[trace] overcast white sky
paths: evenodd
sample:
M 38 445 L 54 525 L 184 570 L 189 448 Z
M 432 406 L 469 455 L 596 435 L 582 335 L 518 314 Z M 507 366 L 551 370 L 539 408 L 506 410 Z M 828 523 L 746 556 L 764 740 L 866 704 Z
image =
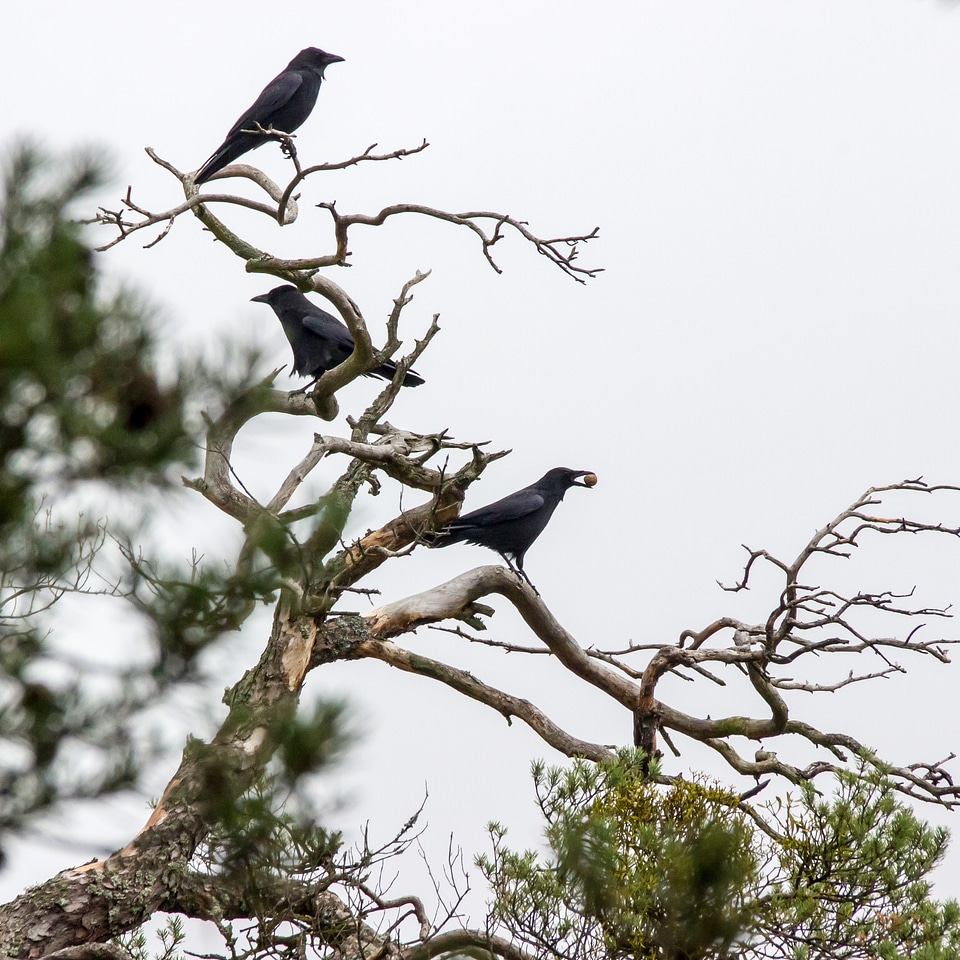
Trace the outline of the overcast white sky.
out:
M 558 617 L 585 646 L 668 640 L 723 615 L 760 616 L 771 598 L 722 595 L 714 582 L 738 576 L 744 543 L 789 555 L 868 486 L 913 477 L 960 483 L 954 427 L 960 306 L 960 9 L 935 0 L 690 0 L 615 2 L 375 2 L 333 5 L 289 0 L 278 15 L 260 3 L 34 2 L 12 7 L 0 73 L 4 140 L 26 133 L 55 149 L 101 143 L 113 156 L 118 179 L 99 200 L 112 207 L 129 183 L 142 204 L 162 209 L 177 202 L 179 186 L 142 153 L 147 144 L 185 170 L 199 167 L 266 82 L 302 47 L 314 44 L 346 58 L 329 68 L 318 105 L 296 142 L 307 162 L 342 159 L 377 141 L 384 150 L 430 140 L 425 155 L 314 180 L 304 188 L 301 223 L 284 231 L 241 214 L 233 222 L 276 254 L 310 255 L 330 250 L 324 215 L 309 203 L 337 199 L 340 210 L 370 212 L 399 201 L 508 212 L 549 236 L 601 227 L 581 259 L 607 272 L 581 287 L 516 240 L 498 246 L 502 277 L 487 268 L 471 235 L 448 226 L 399 223 L 353 236 L 354 268 L 332 274 L 361 304 L 373 331 L 415 269 L 435 270 L 405 314 L 404 336 L 417 336 L 437 311 L 444 331 L 417 367 L 429 384 L 404 395 L 389 417 L 392 423 L 515 449 L 470 492 L 470 507 L 489 502 L 560 464 L 598 472 L 594 491 L 572 490 L 527 560 L 528 569 Z M 449 692 L 375 664 L 347 663 L 312 676 L 307 696 L 347 693 L 366 733 L 333 790 L 356 800 L 338 813 L 347 828 L 369 817 L 384 835 L 417 806 L 428 783 L 432 849 L 443 850 L 451 830 L 472 856 L 491 817 L 516 827 L 517 844 L 537 842 L 527 767 L 534 756 L 560 761 L 527 730 Z M 170 347 L 185 351 L 228 337 L 257 338 L 266 348 L 265 369 L 288 361 L 288 347 L 270 311 L 248 299 L 269 287 L 185 218 L 149 252 L 135 239 L 102 256 L 106 271 L 136 281 L 159 305 Z M 824 727 L 845 729 L 900 762 L 939 759 L 960 745 L 956 706 L 957 667 L 917 670 L 848 695 L 796 700 L 800 716 Z M 480 678 L 537 702 L 573 733 L 599 742 L 629 743 L 631 718 L 542 659 L 477 654 L 422 631 L 415 648 L 466 663 Z M 960 544 L 928 541 L 882 545 L 846 578 L 854 587 L 922 588 L 925 603 L 957 601 Z M 236 466 L 251 490 L 265 494 L 306 451 L 315 424 L 273 424 L 244 433 Z M 0 881 L 2 896 L 126 839 L 146 816 L 141 802 L 114 805 L 93 849 L 67 852 L 24 848 Z M 453 548 L 391 563 L 375 584 L 394 600 L 493 557 L 472 548 Z M 163 507 L 208 557 L 230 552 L 231 529 L 193 494 Z M 261 617 L 227 641 L 223 685 L 259 651 L 268 621 Z M 670 688 L 678 706 L 691 712 L 756 710 L 748 696 L 735 703 L 690 683 Z M 396 513 L 396 493 L 389 491 L 357 512 L 357 532 Z M 505 608 L 490 625 L 493 638 L 523 642 L 523 629 Z M 960 849 L 954 849 L 938 893 L 960 896 Z M 368 381 L 345 390 L 340 407 L 355 413 L 377 387 Z M 251 158 L 279 178 L 285 163 L 272 145 Z M 713 763 L 693 749 L 666 767 L 672 772 Z M 960 501 L 943 499 L 943 519 L 958 522 Z

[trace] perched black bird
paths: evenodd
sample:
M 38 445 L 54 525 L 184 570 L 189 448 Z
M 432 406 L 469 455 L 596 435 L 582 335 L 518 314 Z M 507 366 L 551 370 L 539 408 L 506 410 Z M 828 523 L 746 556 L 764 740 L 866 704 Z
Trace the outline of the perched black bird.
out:
M 588 471 L 558 467 L 550 470 L 535 483 L 487 506 L 455 518 L 434 535 L 427 537 L 428 546 L 439 547 L 464 541 L 489 548 L 500 554 L 511 569 L 533 586 L 523 567 L 524 555 L 544 529 L 567 489 L 573 486 L 593 487 L 597 480 L 596 475 Z
M 267 293 L 251 298 L 256 302 L 266 303 L 273 309 L 282 326 L 293 351 L 294 362 L 292 374 L 318 378 L 326 371 L 337 366 L 348 358 L 354 350 L 354 341 L 347 326 L 338 318 L 318 307 L 292 285 L 286 284 L 276 287 Z M 388 360 L 366 373 L 369 375 L 391 380 L 397 372 L 396 364 Z M 412 369 L 405 373 L 402 386 L 419 386 L 425 381 Z
M 331 63 L 344 61 L 342 57 L 327 53 L 315 47 L 308 47 L 296 55 L 282 72 L 267 85 L 252 106 L 246 110 L 229 131 L 223 143 L 206 162 L 194 178 L 196 185 L 202 184 L 224 167 L 245 153 L 277 137 L 259 133 L 244 133 L 243 130 L 255 130 L 258 124 L 265 129 L 271 128 L 289 134 L 299 128 L 314 108 L 325 69 Z

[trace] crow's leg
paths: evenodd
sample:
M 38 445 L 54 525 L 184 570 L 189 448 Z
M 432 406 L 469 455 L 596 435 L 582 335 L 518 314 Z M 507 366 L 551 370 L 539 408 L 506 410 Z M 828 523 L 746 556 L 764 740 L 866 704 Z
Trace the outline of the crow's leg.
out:
M 522 561 L 519 561 L 514 565 L 505 555 L 501 554 L 509 567 L 519 578 L 527 583 L 538 597 L 541 595 L 539 591 L 530 579 L 523 568 Z
M 289 392 L 289 396 L 294 396 L 307 393 L 312 388 L 316 385 L 321 376 L 317 376 L 305 386 Z

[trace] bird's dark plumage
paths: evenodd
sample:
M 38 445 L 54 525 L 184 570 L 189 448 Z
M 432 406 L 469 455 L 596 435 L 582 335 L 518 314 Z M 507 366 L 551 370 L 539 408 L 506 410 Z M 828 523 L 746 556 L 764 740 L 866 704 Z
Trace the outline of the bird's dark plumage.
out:
M 293 286 L 286 284 L 277 287 L 264 294 L 252 298 L 253 301 L 266 303 L 273 309 L 282 326 L 293 351 L 294 361 L 292 373 L 302 376 L 318 377 L 346 360 L 354 351 L 354 341 L 347 326 L 338 318 L 318 307 Z M 369 371 L 366 375 L 392 379 L 397 371 L 396 364 L 389 360 Z M 418 386 L 425 381 L 412 369 L 404 374 L 402 386 Z
M 523 567 L 524 555 L 546 526 L 566 491 L 572 486 L 592 487 L 596 482 L 596 476 L 589 471 L 558 467 L 550 470 L 535 483 L 487 506 L 455 518 L 433 536 L 427 538 L 429 546 L 441 547 L 464 541 L 486 547 L 500 554 L 510 567 L 530 583 Z
M 250 150 L 277 138 L 266 134 L 241 132 L 245 130 L 255 130 L 258 124 L 265 129 L 273 128 L 284 133 L 293 133 L 307 119 L 315 105 L 326 66 L 335 62 L 342 62 L 343 58 L 309 46 L 298 53 L 282 72 L 267 85 L 252 106 L 246 110 L 229 131 L 223 143 L 206 162 L 194 178 L 196 184 L 203 184 L 217 172 Z

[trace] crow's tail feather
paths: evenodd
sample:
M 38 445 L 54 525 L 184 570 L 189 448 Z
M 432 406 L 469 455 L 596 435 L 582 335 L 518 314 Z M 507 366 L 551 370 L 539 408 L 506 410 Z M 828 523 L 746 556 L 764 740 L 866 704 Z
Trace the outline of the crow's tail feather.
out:
M 447 526 L 434 531 L 427 531 L 420 534 L 420 539 L 428 548 L 435 548 L 444 547 L 456 543 L 463 542 L 466 538 L 467 531 L 451 529 Z
M 194 181 L 198 186 L 203 184 L 218 172 L 248 151 L 255 148 L 266 140 L 262 137 L 256 138 L 250 135 L 235 135 L 228 138 L 204 164 L 195 176 Z
M 397 371 L 396 364 L 391 361 L 386 361 L 382 365 L 369 372 L 373 375 L 381 377 L 388 380 L 392 380 Z M 407 387 L 417 387 L 425 382 L 423 378 L 413 370 L 409 370 L 405 374 L 402 382 L 402 386 Z

